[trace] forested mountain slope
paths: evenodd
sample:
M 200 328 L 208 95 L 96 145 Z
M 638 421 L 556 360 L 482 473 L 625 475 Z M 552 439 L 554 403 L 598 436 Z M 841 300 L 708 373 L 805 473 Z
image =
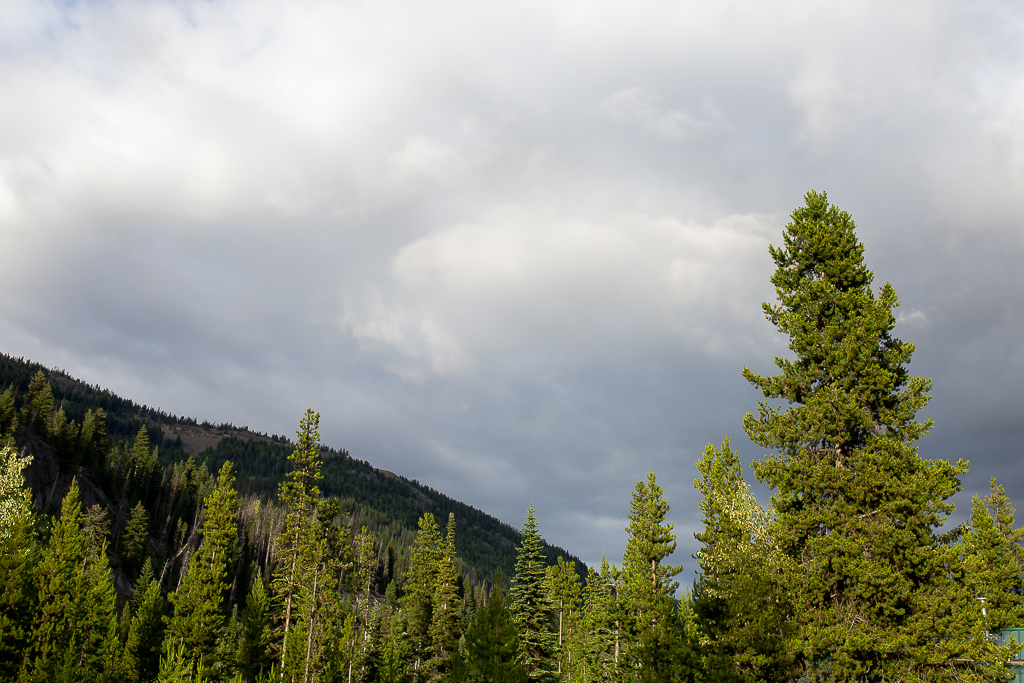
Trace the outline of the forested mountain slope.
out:
M 266 501 L 273 500 L 288 468 L 287 458 L 295 445 L 284 436 L 268 435 L 226 423 L 218 424 L 172 415 L 119 396 L 106 389 L 86 383 L 59 369 L 51 369 L 26 359 L 0 354 L 0 393 L 11 387 L 18 403 L 27 394 L 32 377 L 42 369 L 52 389 L 55 409 L 61 409 L 66 420 L 82 425 L 89 411 L 104 410 L 106 431 L 113 443 L 125 447 L 145 427 L 150 443 L 156 445 L 160 466 L 186 466 L 192 458 L 192 467 L 203 467 L 207 473 L 217 472 L 225 461 L 232 460 L 237 474 L 237 489 L 241 495 L 252 494 Z M 364 525 L 380 536 L 394 539 L 395 553 L 403 554 L 415 534 L 419 518 L 427 511 L 442 521 L 453 512 L 459 529 L 455 547 L 467 573 L 482 578 L 490 577 L 499 567 L 506 578 L 513 575 L 516 547 L 522 542 L 519 530 L 469 505 L 453 499 L 429 487 L 350 456 L 346 450 L 323 449 L 323 496 L 338 498 L 342 510 L 349 512 L 356 530 Z M 586 572 L 582 562 L 562 548 L 545 545 L 545 556 L 552 566 L 560 555 L 574 562 L 581 574 Z M 60 499 L 46 501 L 50 506 L 59 506 Z

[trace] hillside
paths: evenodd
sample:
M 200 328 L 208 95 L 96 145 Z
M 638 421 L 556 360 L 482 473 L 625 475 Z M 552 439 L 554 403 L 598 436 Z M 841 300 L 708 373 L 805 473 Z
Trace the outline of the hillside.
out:
M 48 368 L 26 359 L 0 354 L 0 392 L 12 387 L 15 397 L 24 396 L 34 375 L 42 369 L 53 390 L 55 406 L 62 410 L 66 419 L 82 424 L 89 411 L 101 409 L 106 413 L 106 431 L 113 446 L 124 448 L 143 426 L 152 444 L 158 444 L 159 464 L 165 467 L 200 467 L 215 473 L 226 460 L 233 461 L 237 474 L 237 489 L 241 495 L 250 494 L 266 501 L 275 500 L 278 486 L 288 469 L 287 457 L 294 447 L 290 439 L 276 435 L 269 435 L 229 424 L 217 424 L 173 415 L 145 406 L 69 375 L 63 370 Z M 415 534 L 420 516 L 430 511 L 441 524 L 454 512 L 457 525 L 456 549 L 467 574 L 483 579 L 491 576 L 499 567 L 506 578 L 513 575 L 516 550 L 521 540 L 519 530 L 485 513 L 424 485 L 350 456 L 349 451 L 326 447 L 322 450 L 323 495 L 337 498 L 342 508 L 351 515 L 355 529 L 365 525 L 379 536 L 393 538 L 401 551 Z M 580 574 L 585 574 L 584 563 L 563 549 L 545 544 L 545 556 L 552 565 L 559 555 L 575 563 Z M 52 506 L 60 501 L 47 501 Z

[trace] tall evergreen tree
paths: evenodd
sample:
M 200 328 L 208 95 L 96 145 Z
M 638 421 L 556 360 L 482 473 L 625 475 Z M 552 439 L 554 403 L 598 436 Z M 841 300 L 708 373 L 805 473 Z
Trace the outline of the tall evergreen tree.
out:
M 190 558 L 185 576 L 177 591 L 170 597 L 175 610 L 168 626 L 166 640 L 170 647 L 185 646 L 187 655 L 196 663 L 201 656 L 207 667 L 216 671 L 221 664 L 216 657 L 216 645 L 226 621 L 224 606 L 227 591 L 230 586 L 228 579 L 237 551 L 237 521 L 238 499 L 234 486 L 235 476 L 231 462 L 225 462 L 218 476 L 216 487 L 206 500 L 200 529 L 203 539 L 197 550 Z
M 154 578 L 151 563 L 146 560 L 133 592 L 132 598 L 123 615 L 123 620 L 128 626 L 124 647 L 126 655 L 132 664 L 131 672 L 126 678 L 134 683 L 154 680 L 159 672 L 159 662 L 165 629 L 164 616 L 166 612 L 166 602 L 160 589 L 159 582 Z
M 972 597 L 985 599 L 986 627 L 994 632 L 1002 628 L 1024 626 L 1024 550 L 1021 546 L 1024 531 L 1015 527 L 1013 509 L 1002 486 L 993 477 L 990 481 L 991 493 L 984 500 L 973 496 L 970 527 L 961 540 L 964 568 L 963 581 Z
M 779 303 L 763 305 L 766 316 L 789 340 L 793 358 L 775 358 L 781 374 L 765 377 L 744 368 L 744 376 L 768 399 L 759 403 L 758 415 L 747 415 L 743 425 L 751 441 L 774 451 L 754 466 L 757 477 L 775 490 L 776 535 L 781 552 L 791 560 L 781 580 L 792 601 L 794 632 L 785 647 L 804 664 L 807 681 L 845 681 L 918 680 L 974 676 L 961 663 L 966 659 L 994 663 L 969 615 L 961 610 L 946 570 L 951 558 L 935 533 L 953 507 L 948 498 L 958 491 L 967 464 L 920 459 L 913 444 L 931 428 L 931 421 L 919 422 L 915 414 L 928 402 L 929 380 L 910 376 L 906 368 L 915 347 L 894 337 L 896 293 L 888 282 L 875 293 L 851 216 L 828 203 L 826 195 L 810 191 L 786 228 L 782 248 L 769 248 L 777 269 L 772 278 Z
M 518 631 L 520 658 L 530 681 L 546 682 L 555 680 L 555 658 L 557 651 L 557 644 L 553 626 L 553 612 L 546 580 L 546 565 L 542 551 L 542 543 L 532 503 L 528 509 L 522 533 L 522 543 L 518 551 L 510 594 L 512 615 Z
M 455 539 L 456 527 L 454 513 L 449 513 L 445 539 L 441 545 L 434 594 L 432 600 L 433 606 L 430 632 L 435 656 L 438 660 L 438 671 L 445 674 L 449 668 L 449 660 L 457 650 L 461 632 L 460 601 L 457 588 L 458 574 L 456 563 Z
M 441 561 L 441 542 L 439 530 L 432 513 L 427 512 L 419 519 L 419 531 L 413 543 L 409 570 L 407 576 L 403 604 L 412 651 L 415 660 L 414 667 L 417 677 L 425 676 L 424 664 L 432 658 L 434 653 L 430 630 L 433 620 L 434 600 L 437 584 L 438 571 Z
M 278 497 L 285 510 L 284 526 L 275 543 L 277 564 L 272 583 L 283 614 L 279 662 L 283 677 L 287 667 L 291 672 L 288 677 L 298 676 L 293 669 L 305 663 L 294 654 L 304 650 L 305 642 L 295 643 L 290 639 L 293 626 L 298 617 L 296 611 L 297 599 L 310 571 L 312 559 L 317 553 L 314 526 L 320 495 L 319 484 L 322 480 L 319 439 L 319 414 L 308 408 L 297 430 L 297 444 L 289 458 L 291 469 L 280 486 Z M 292 667 L 287 666 L 291 655 Z
M 637 482 L 631 497 L 626 548 L 621 569 L 618 596 L 627 631 L 630 635 L 629 643 L 619 661 L 620 667 L 626 667 L 634 678 L 668 681 L 678 677 L 670 671 L 676 663 L 662 655 L 677 650 L 682 634 L 673 617 L 674 595 L 679 583 L 673 579 L 683 568 L 667 564 L 666 560 L 675 550 L 677 545 L 672 524 L 665 522 L 669 507 L 653 472 L 649 472 L 647 482 Z
M 253 577 L 245 608 L 242 613 L 242 631 L 236 654 L 235 668 L 241 675 L 242 679 L 248 683 L 254 683 L 261 674 L 270 671 L 272 664 L 270 649 L 271 639 L 271 619 L 269 598 L 261 575 L 258 571 Z
M 571 674 L 580 672 L 585 658 L 585 636 L 580 627 L 580 604 L 582 597 L 582 591 L 578 574 L 574 565 L 559 555 L 556 565 L 549 568 L 548 584 L 550 589 L 550 599 L 555 611 L 558 653 L 557 658 L 557 672 L 565 680 L 580 680 L 580 677 Z

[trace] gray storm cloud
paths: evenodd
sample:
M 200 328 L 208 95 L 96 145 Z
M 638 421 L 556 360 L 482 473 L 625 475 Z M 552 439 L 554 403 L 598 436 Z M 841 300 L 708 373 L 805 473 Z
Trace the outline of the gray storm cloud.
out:
M 747 462 L 760 453 L 742 437 L 740 421 L 758 397 L 738 376 L 744 364 L 763 372 L 786 346 L 761 315 L 760 303 L 772 297 L 768 243 L 778 243 L 787 215 L 813 187 L 853 214 L 879 282 L 892 281 L 903 299 L 897 334 L 919 345 L 912 371 L 934 378 L 936 431 L 921 444 L 925 456 L 973 460 L 966 492 L 984 488 L 990 475 L 1023 484 L 1021 412 L 1024 231 L 1024 67 L 1021 11 L 1014 3 L 611 2 L 142 2 L 68 3 L 9 0 L 0 32 L 0 347 L 174 412 L 289 434 L 307 405 L 322 411 L 325 440 L 516 523 L 534 501 L 545 536 L 593 562 L 621 553 L 629 491 L 652 468 L 665 486 L 688 570 L 699 513 L 691 485 L 700 448 L 730 433 Z

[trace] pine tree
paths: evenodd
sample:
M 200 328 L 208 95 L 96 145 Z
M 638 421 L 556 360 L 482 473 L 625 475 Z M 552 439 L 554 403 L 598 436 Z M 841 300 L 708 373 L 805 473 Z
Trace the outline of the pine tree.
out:
M 743 425 L 752 442 L 776 451 L 754 465 L 757 477 L 775 490 L 776 536 L 780 550 L 790 561 L 781 581 L 793 604 L 793 633 L 786 641 L 787 650 L 804 665 L 806 680 L 923 680 L 938 676 L 974 676 L 959 664 L 965 659 L 992 662 L 969 616 L 959 611 L 955 587 L 948 582 L 949 555 L 935 533 L 954 506 L 947 500 L 959 490 L 966 464 L 920 459 L 913 443 L 930 429 L 931 421 L 919 422 L 915 415 L 928 401 L 929 380 L 910 376 L 906 368 L 915 347 L 894 337 L 896 293 L 888 282 L 875 294 L 851 216 L 828 203 L 826 195 L 810 192 L 784 232 L 784 247 L 769 249 L 777 267 L 772 279 L 779 303 L 763 305 L 766 316 L 789 339 L 793 359 L 775 358 L 781 374 L 766 377 L 745 369 L 743 375 L 764 394 L 756 416 L 747 414 Z
M 672 524 L 665 522 L 669 507 L 663 496 L 662 488 L 657 484 L 654 472 L 649 472 L 646 484 L 639 481 L 634 489 L 630 504 L 627 546 L 623 558 L 618 596 L 625 622 L 625 629 L 630 635 L 629 644 L 619 662 L 636 676 L 665 680 L 673 678 L 667 669 L 671 663 L 660 656 L 665 652 L 676 650 L 681 635 L 673 617 L 674 594 L 679 585 L 673 578 L 682 570 L 681 566 L 668 565 L 664 562 L 677 548 Z
M 791 661 L 785 653 L 783 638 L 789 628 L 789 601 L 776 580 L 785 559 L 773 541 L 770 517 L 757 502 L 743 478 L 741 462 L 726 437 L 718 450 L 709 443 L 697 465 L 701 476 L 693 485 L 704 497 L 700 504 L 705 530 L 694 535 L 702 545 L 696 556 L 700 568 L 693 603 L 694 615 L 704 638 L 704 667 L 713 681 L 788 681 Z
M 128 623 L 128 631 L 125 640 L 125 652 L 132 664 L 132 673 L 126 678 L 133 682 L 154 680 L 159 672 L 159 663 L 165 627 L 166 602 L 160 589 L 159 582 L 154 578 L 151 563 L 147 560 L 144 564 L 133 593 L 131 601 L 122 619 Z
M 987 628 L 992 631 L 1024 624 L 1024 550 L 1021 546 L 1024 532 L 1014 526 L 1014 511 L 1002 487 L 994 477 L 990 480 L 991 494 L 982 500 L 975 495 L 972 500 L 971 524 L 961 541 L 964 558 L 964 583 L 973 597 L 984 598 Z
M 417 536 L 413 543 L 411 560 L 405 587 L 406 593 L 402 602 L 406 618 L 413 656 L 415 660 L 414 669 L 418 678 L 424 676 L 428 673 L 422 670 L 426 662 L 432 658 L 433 650 L 430 629 L 433 620 L 434 596 L 436 591 L 438 570 L 441 562 L 440 535 L 433 514 L 428 512 L 420 518 Z
M 234 487 L 235 476 L 231 462 L 225 462 L 218 476 L 216 489 L 206 498 L 200 531 L 204 539 L 191 557 L 183 580 L 177 591 L 171 597 L 175 612 L 169 622 L 166 639 L 172 649 L 184 644 L 187 654 L 196 663 L 201 657 L 208 668 L 215 670 L 222 664 L 216 658 L 217 640 L 225 623 L 224 601 L 229 587 L 228 577 L 237 551 L 237 521 L 238 499 Z
M 532 503 L 528 510 L 522 533 L 522 543 L 518 551 L 511 591 L 511 612 L 518 631 L 520 658 L 530 681 L 555 681 L 554 665 L 557 648 L 556 637 L 553 630 L 553 609 L 549 599 L 546 581 L 546 567 L 542 550 L 542 543 Z
M 305 638 L 295 643 L 291 631 L 299 616 L 296 610 L 297 599 L 310 574 L 312 559 L 317 553 L 314 525 L 320 496 L 319 484 L 322 479 L 319 443 L 319 414 L 308 408 L 297 430 L 297 444 L 289 458 L 291 469 L 280 486 L 278 497 L 285 510 L 285 516 L 283 528 L 275 543 L 277 563 L 272 582 L 275 594 L 283 612 L 283 623 L 279 658 L 281 674 L 293 679 L 302 675 L 299 671 L 304 670 L 304 661 L 296 653 L 305 651 Z
M 581 628 L 583 652 L 582 672 L 582 680 L 606 682 L 615 679 L 617 664 L 616 663 L 618 638 L 614 615 L 615 610 L 613 588 L 617 583 L 617 578 L 613 576 L 611 567 L 602 553 L 602 559 L 599 572 L 589 567 L 582 598 L 582 609 Z
M 576 567 L 560 556 L 555 566 L 549 568 L 548 585 L 550 589 L 550 601 L 556 613 L 558 655 L 557 660 L 557 672 L 563 679 L 572 681 L 579 680 L 579 676 L 571 675 L 579 670 L 585 658 L 585 644 L 584 635 L 579 626 L 582 591 Z

